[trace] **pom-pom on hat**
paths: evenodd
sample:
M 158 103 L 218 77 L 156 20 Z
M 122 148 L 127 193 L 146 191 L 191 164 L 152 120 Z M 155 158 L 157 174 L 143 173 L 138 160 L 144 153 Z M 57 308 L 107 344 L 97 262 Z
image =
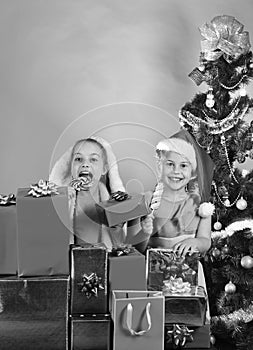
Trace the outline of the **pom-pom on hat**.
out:
M 84 142 L 90 139 L 95 141 L 101 145 L 105 151 L 107 159 L 108 173 L 107 172 L 110 193 L 121 191 L 125 191 L 119 172 L 115 156 L 112 149 L 110 144 L 102 138 L 97 136 L 92 136 L 86 139 L 83 139 Z M 55 165 L 53 167 L 49 176 L 49 180 L 57 185 L 62 186 L 69 186 L 72 179 L 71 170 L 71 166 L 73 150 L 74 146 L 72 146 L 62 155 L 60 159 L 56 161 Z
M 213 179 L 214 163 L 210 157 L 205 150 L 200 147 L 196 142 L 193 136 L 185 129 L 181 129 L 181 130 L 167 139 L 162 141 L 157 145 L 156 149 L 163 149 L 166 151 L 174 151 L 185 156 L 190 162 L 194 168 L 195 167 L 200 196 L 201 196 L 201 201 L 209 201 L 212 179 Z

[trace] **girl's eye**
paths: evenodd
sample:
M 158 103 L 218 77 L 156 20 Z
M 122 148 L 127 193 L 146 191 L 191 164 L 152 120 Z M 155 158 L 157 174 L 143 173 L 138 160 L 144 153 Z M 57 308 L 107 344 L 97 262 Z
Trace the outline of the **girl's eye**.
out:
M 183 163 L 182 165 L 181 163 L 181 167 L 184 169 L 188 168 L 189 165 L 187 163 Z
M 92 162 L 97 162 L 99 160 L 95 157 L 93 157 L 89 160 Z
M 169 161 L 168 162 L 167 160 L 166 165 L 170 167 L 173 166 L 173 163 Z
M 82 161 L 81 157 L 75 157 L 74 160 L 76 162 L 81 162 Z

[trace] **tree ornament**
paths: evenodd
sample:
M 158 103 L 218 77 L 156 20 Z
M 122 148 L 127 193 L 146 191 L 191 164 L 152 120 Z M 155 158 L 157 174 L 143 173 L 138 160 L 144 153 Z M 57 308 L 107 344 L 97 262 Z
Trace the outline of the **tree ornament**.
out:
M 247 256 L 242 257 L 241 260 L 241 266 L 246 269 L 251 269 L 253 266 L 253 259 L 252 257 L 247 255 Z
M 244 86 L 240 88 L 239 92 L 240 96 L 244 97 L 245 96 L 247 95 L 247 92 Z
M 214 223 L 214 229 L 218 231 L 219 230 L 222 228 L 222 224 L 218 221 Z
M 229 294 L 234 294 L 236 292 L 236 288 L 235 284 L 231 283 L 233 282 L 231 280 L 229 283 L 225 285 L 225 292 Z
M 210 337 L 210 342 L 213 346 L 215 344 L 216 340 L 215 336 L 211 334 Z
M 247 207 L 247 202 L 242 196 L 236 203 L 236 205 L 237 209 L 242 210 L 246 209 Z
M 226 243 L 222 249 L 222 253 L 225 255 L 229 253 L 229 248 L 227 244 Z
M 246 159 L 246 156 L 244 152 L 238 152 L 237 155 L 237 161 L 240 163 L 244 163 Z
M 210 108 L 212 108 L 214 105 L 215 104 L 213 92 L 212 93 L 213 89 L 211 88 L 210 88 L 207 94 L 206 98 L 206 102 L 205 102 L 207 107 Z
M 212 251 L 212 254 L 214 258 L 218 258 L 221 254 L 221 251 L 216 247 L 214 247 Z

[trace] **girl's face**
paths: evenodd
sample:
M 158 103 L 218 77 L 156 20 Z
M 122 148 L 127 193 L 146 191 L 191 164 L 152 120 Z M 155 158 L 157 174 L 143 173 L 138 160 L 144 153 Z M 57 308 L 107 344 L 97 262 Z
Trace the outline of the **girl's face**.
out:
M 188 184 L 192 177 L 192 167 L 189 161 L 185 157 L 175 152 L 171 151 L 162 157 L 161 161 L 161 180 L 165 186 L 167 186 L 170 190 L 174 191 L 185 190 L 185 186 Z
M 72 162 L 71 170 L 73 178 L 83 177 L 87 178 L 95 183 L 98 183 L 102 175 L 106 174 L 106 168 L 103 151 L 100 146 L 95 143 L 87 141 L 85 141 L 79 145 L 75 147 Z

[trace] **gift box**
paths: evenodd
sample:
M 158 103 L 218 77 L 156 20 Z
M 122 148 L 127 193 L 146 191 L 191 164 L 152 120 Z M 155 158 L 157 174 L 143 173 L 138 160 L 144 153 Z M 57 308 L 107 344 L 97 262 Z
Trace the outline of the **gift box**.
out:
M 134 194 L 130 196 L 125 200 L 121 201 L 117 201 L 114 199 L 109 199 L 111 200 L 101 202 L 97 204 L 97 209 L 101 218 L 102 222 L 108 226 L 114 226 L 122 223 L 139 217 L 144 216 L 150 213 L 149 204 L 148 204 L 144 194 Z
M 165 297 L 165 323 L 183 323 L 187 325 L 196 326 L 203 326 L 205 322 L 206 313 L 207 307 L 207 296 L 205 291 L 203 287 L 199 286 L 194 286 L 190 288 L 190 291 L 183 292 L 182 289 L 179 293 L 175 291 L 171 292 L 162 291 Z
M 195 253 L 190 255 L 188 254 L 184 257 L 179 255 L 172 250 L 168 249 L 151 248 L 147 250 L 146 257 L 146 269 L 148 288 L 150 290 L 158 290 L 162 291 L 164 287 L 164 283 L 171 279 L 169 277 L 177 278 L 181 278 L 183 282 L 188 282 L 192 286 L 198 286 L 198 274 L 199 254 Z
M 208 321 L 203 325 L 199 327 L 181 325 L 177 324 L 165 324 L 165 350 L 173 349 L 178 348 L 183 349 L 181 348 L 192 349 L 210 349 L 210 322 Z
M 0 206 L 0 275 L 16 275 L 17 271 L 17 259 L 16 226 L 16 205 L 4 206 Z
M 113 291 L 112 296 L 112 318 L 114 327 L 113 328 L 113 349 L 118 350 L 128 350 L 132 349 L 137 350 L 145 350 L 147 349 L 164 350 L 164 297 L 161 292 L 153 291 Z
M 28 195 L 29 189 L 25 188 L 18 189 L 17 196 L 17 233 L 18 255 L 18 276 L 40 276 L 69 275 L 69 258 L 70 220 L 68 205 L 68 192 L 67 187 L 60 187 L 57 194 L 37 198 Z
M 68 300 L 69 278 L 32 278 L 26 279 L 14 277 L 8 277 L 10 278 L 0 279 L 0 298 L 1 302 L 0 323 L 0 328 L 1 350 L 61 350 L 68 348 Z
M 92 314 L 106 314 L 108 311 L 108 252 L 104 244 L 100 243 L 101 244 L 93 245 L 89 244 L 81 246 L 73 246 L 71 249 L 71 315 Z
M 138 251 L 133 247 L 125 246 L 121 246 L 123 247 L 113 248 L 111 253 L 109 253 L 109 293 L 110 291 L 109 300 L 109 309 L 111 309 L 111 298 L 113 290 L 146 290 L 147 288 L 145 266 L 145 256 Z
M 109 314 L 99 315 L 94 314 L 92 315 L 84 315 L 81 317 L 70 317 L 71 339 L 71 350 L 110 350 L 111 334 L 111 318 Z

